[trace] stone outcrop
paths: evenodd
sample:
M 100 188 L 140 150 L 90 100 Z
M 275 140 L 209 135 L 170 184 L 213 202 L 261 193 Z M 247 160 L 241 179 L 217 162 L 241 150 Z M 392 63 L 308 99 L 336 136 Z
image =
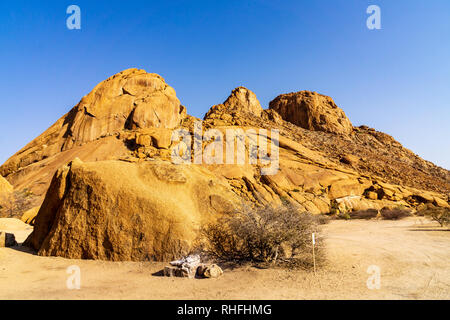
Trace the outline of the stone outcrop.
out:
M 291 204 L 300 210 L 318 214 L 332 214 L 357 210 L 391 208 L 401 205 L 413 209 L 427 204 L 449 208 L 450 172 L 418 157 L 390 136 L 365 126 L 353 128 L 343 111 L 336 106 L 331 98 L 306 91 L 279 96 L 270 103 L 270 110 L 263 110 L 254 93 L 242 87 L 235 89 L 224 103 L 212 107 L 205 116 L 202 130 L 214 129 L 224 135 L 227 129 L 279 131 L 279 169 L 274 175 L 261 175 L 262 163 L 177 165 L 171 164 L 171 151 L 175 143 L 171 139 L 173 128 L 183 129 L 193 135 L 196 118 L 188 115 L 177 99 L 174 92 L 160 76 L 131 68 L 101 83 L 70 112 L 0 167 L 0 171 L 16 189 L 30 188 L 44 199 L 34 220 L 35 230 L 25 242 L 41 255 L 54 255 L 73 258 L 113 260 L 167 260 L 186 255 L 192 247 L 200 226 L 246 202 L 253 206 Z M 250 151 L 249 140 L 256 141 L 249 133 L 245 150 L 247 161 Z M 33 223 L 34 211 L 24 214 L 23 220 Z
M 40 207 L 35 207 L 33 208 L 32 208 L 23 213 L 21 220 L 22 221 L 27 224 L 32 225 L 34 225 L 35 219 L 39 211 Z
M 283 119 L 303 128 L 310 130 L 321 131 L 342 134 L 350 134 L 353 128 L 351 123 L 345 114 L 343 110 L 338 107 L 330 97 L 313 92 L 307 91 L 301 91 L 299 92 L 280 95 L 270 102 L 269 108 L 277 112 Z
M 229 124 L 240 125 L 242 124 L 242 118 L 249 117 L 260 117 L 263 112 L 263 110 L 255 94 L 247 88 L 239 87 L 234 89 L 231 94 L 223 104 L 213 106 L 206 114 L 204 118 L 205 120 L 212 119 L 214 125 L 225 125 Z
M 76 158 L 69 166 L 61 168 L 55 175 L 35 221 L 35 228 L 25 244 L 37 250 L 39 255 L 52 256 L 80 259 L 95 259 L 121 261 L 169 260 L 189 253 L 200 227 L 216 218 L 219 213 L 211 203 L 211 197 L 219 197 L 223 202 L 238 203 L 237 198 L 225 181 L 216 178 L 203 168 L 196 166 L 177 166 L 164 162 L 146 162 L 137 164 L 120 161 L 110 161 L 85 163 Z
M 129 69 L 115 75 L 100 83 L 70 111 L 41 135 L 26 146 L 0 167 L 0 174 L 4 176 L 15 175 L 19 171 L 36 162 L 42 161 L 64 152 L 84 145 L 105 137 L 114 136 L 125 130 L 129 130 L 149 128 L 172 128 L 177 127 L 186 115 L 186 110 L 180 103 L 173 88 L 166 84 L 161 76 L 136 69 Z M 14 181 L 18 177 L 12 177 Z

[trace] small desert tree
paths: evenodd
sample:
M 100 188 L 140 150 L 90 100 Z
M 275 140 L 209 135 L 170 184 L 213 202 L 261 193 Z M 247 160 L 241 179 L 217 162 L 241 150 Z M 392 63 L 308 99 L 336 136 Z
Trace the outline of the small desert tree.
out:
M 302 213 L 292 206 L 284 206 L 276 207 L 266 206 L 258 208 L 245 207 L 240 211 L 226 215 L 214 223 L 210 224 L 203 228 L 202 233 L 206 241 L 204 250 L 209 254 L 223 261 L 249 261 L 276 264 L 282 252 L 286 257 L 286 251 L 289 251 L 289 261 L 300 257 L 305 258 L 305 254 L 310 258 L 312 249 L 311 236 L 313 232 L 317 234 L 319 230 L 318 226 L 325 221 L 307 213 Z M 316 249 L 318 256 L 322 253 L 320 244 Z
M 423 215 L 426 216 L 439 223 L 441 227 L 443 227 L 450 224 L 450 208 L 437 207 L 433 206 L 428 206 L 427 209 L 423 210 Z

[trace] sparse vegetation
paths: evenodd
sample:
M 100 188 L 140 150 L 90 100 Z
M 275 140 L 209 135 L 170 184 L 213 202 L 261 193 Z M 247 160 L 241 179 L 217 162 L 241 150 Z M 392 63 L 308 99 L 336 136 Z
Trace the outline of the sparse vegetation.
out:
M 320 224 L 326 223 L 329 219 L 322 219 L 308 213 L 301 213 L 295 208 L 291 206 L 283 206 L 275 208 L 267 206 L 260 208 L 252 208 L 246 207 L 241 211 L 224 216 L 215 223 L 209 224 L 201 231 L 205 240 L 203 250 L 213 257 L 222 261 L 235 262 L 241 262 L 248 261 L 257 263 L 275 265 L 288 265 L 292 267 L 312 267 L 312 232 L 316 233 L 316 256 L 319 263 L 323 260 L 322 240 L 317 236 Z
M 437 207 L 431 204 L 430 203 L 427 207 L 420 211 L 418 212 L 422 215 L 426 216 L 439 223 L 441 227 L 442 227 L 450 225 L 450 208 Z
M 9 218 L 21 218 L 22 214 L 36 205 L 36 198 L 32 192 L 26 188 L 22 190 L 18 191 L 11 192 L 13 193 L 3 195 L 0 200 L 0 217 Z
M 382 218 L 386 220 L 398 220 L 411 216 L 411 212 L 408 210 L 401 207 L 390 209 L 392 208 L 383 208 L 380 212 Z
M 378 215 L 378 210 L 374 209 L 367 209 L 365 210 L 360 210 L 354 211 L 349 213 L 350 218 L 353 219 L 364 219 L 368 220 L 374 218 L 376 218 Z

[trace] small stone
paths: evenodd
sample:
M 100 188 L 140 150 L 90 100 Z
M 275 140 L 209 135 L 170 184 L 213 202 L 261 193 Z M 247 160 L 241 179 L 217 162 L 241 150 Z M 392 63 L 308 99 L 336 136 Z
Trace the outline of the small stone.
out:
M 340 162 L 344 163 L 345 164 L 352 165 L 352 166 L 357 164 L 359 162 L 359 158 L 355 156 L 348 154 L 341 157 Z
M 17 243 L 15 240 L 15 238 L 14 234 L 7 233 L 3 232 L 0 232 L 0 247 L 12 247 L 17 245 Z
M 223 273 L 223 271 L 218 265 L 214 264 L 207 266 L 207 267 L 203 274 L 204 277 L 207 278 L 216 278 L 220 277 Z
M 206 272 L 207 266 L 206 264 L 200 264 L 197 268 L 197 276 L 201 277 L 205 276 L 204 275 L 205 270 Z
M 169 277 L 175 276 L 175 270 L 178 268 L 167 266 L 164 269 L 163 274 L 164 272 L 164 276 Z

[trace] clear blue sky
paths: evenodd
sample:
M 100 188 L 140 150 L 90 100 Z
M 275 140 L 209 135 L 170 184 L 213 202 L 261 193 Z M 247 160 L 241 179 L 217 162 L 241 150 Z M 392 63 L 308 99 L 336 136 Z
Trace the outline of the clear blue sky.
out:
M 254 91 L 265 108 L 278 94 L 308 89 L 316 91 L 333 97 L 355 125 L 365 124 L 392 135 L 407 147 L 426 159 L 450 170 L 450 0 L 444 0 L 366 0 L 224 1 L 123 1 L 5 0 L 0 2 L 0 56 L 1 66 L 0 89 L 0 164 L 42 132 L 69 110 L 99 82 L 124 69 L 136 67 L 160 74 L 176 89 L 178 97 L 192 115 L 201 117 L 212 105 L 223 102 L 233 88 L 242 85 Z M 66 29 L 66 8 L 73 3 L 81 7 L 82 13 L 82 30 Z M 381 7 L 382 30 L 368 30 L 366 26 L 366 9 L 371 3 Z

